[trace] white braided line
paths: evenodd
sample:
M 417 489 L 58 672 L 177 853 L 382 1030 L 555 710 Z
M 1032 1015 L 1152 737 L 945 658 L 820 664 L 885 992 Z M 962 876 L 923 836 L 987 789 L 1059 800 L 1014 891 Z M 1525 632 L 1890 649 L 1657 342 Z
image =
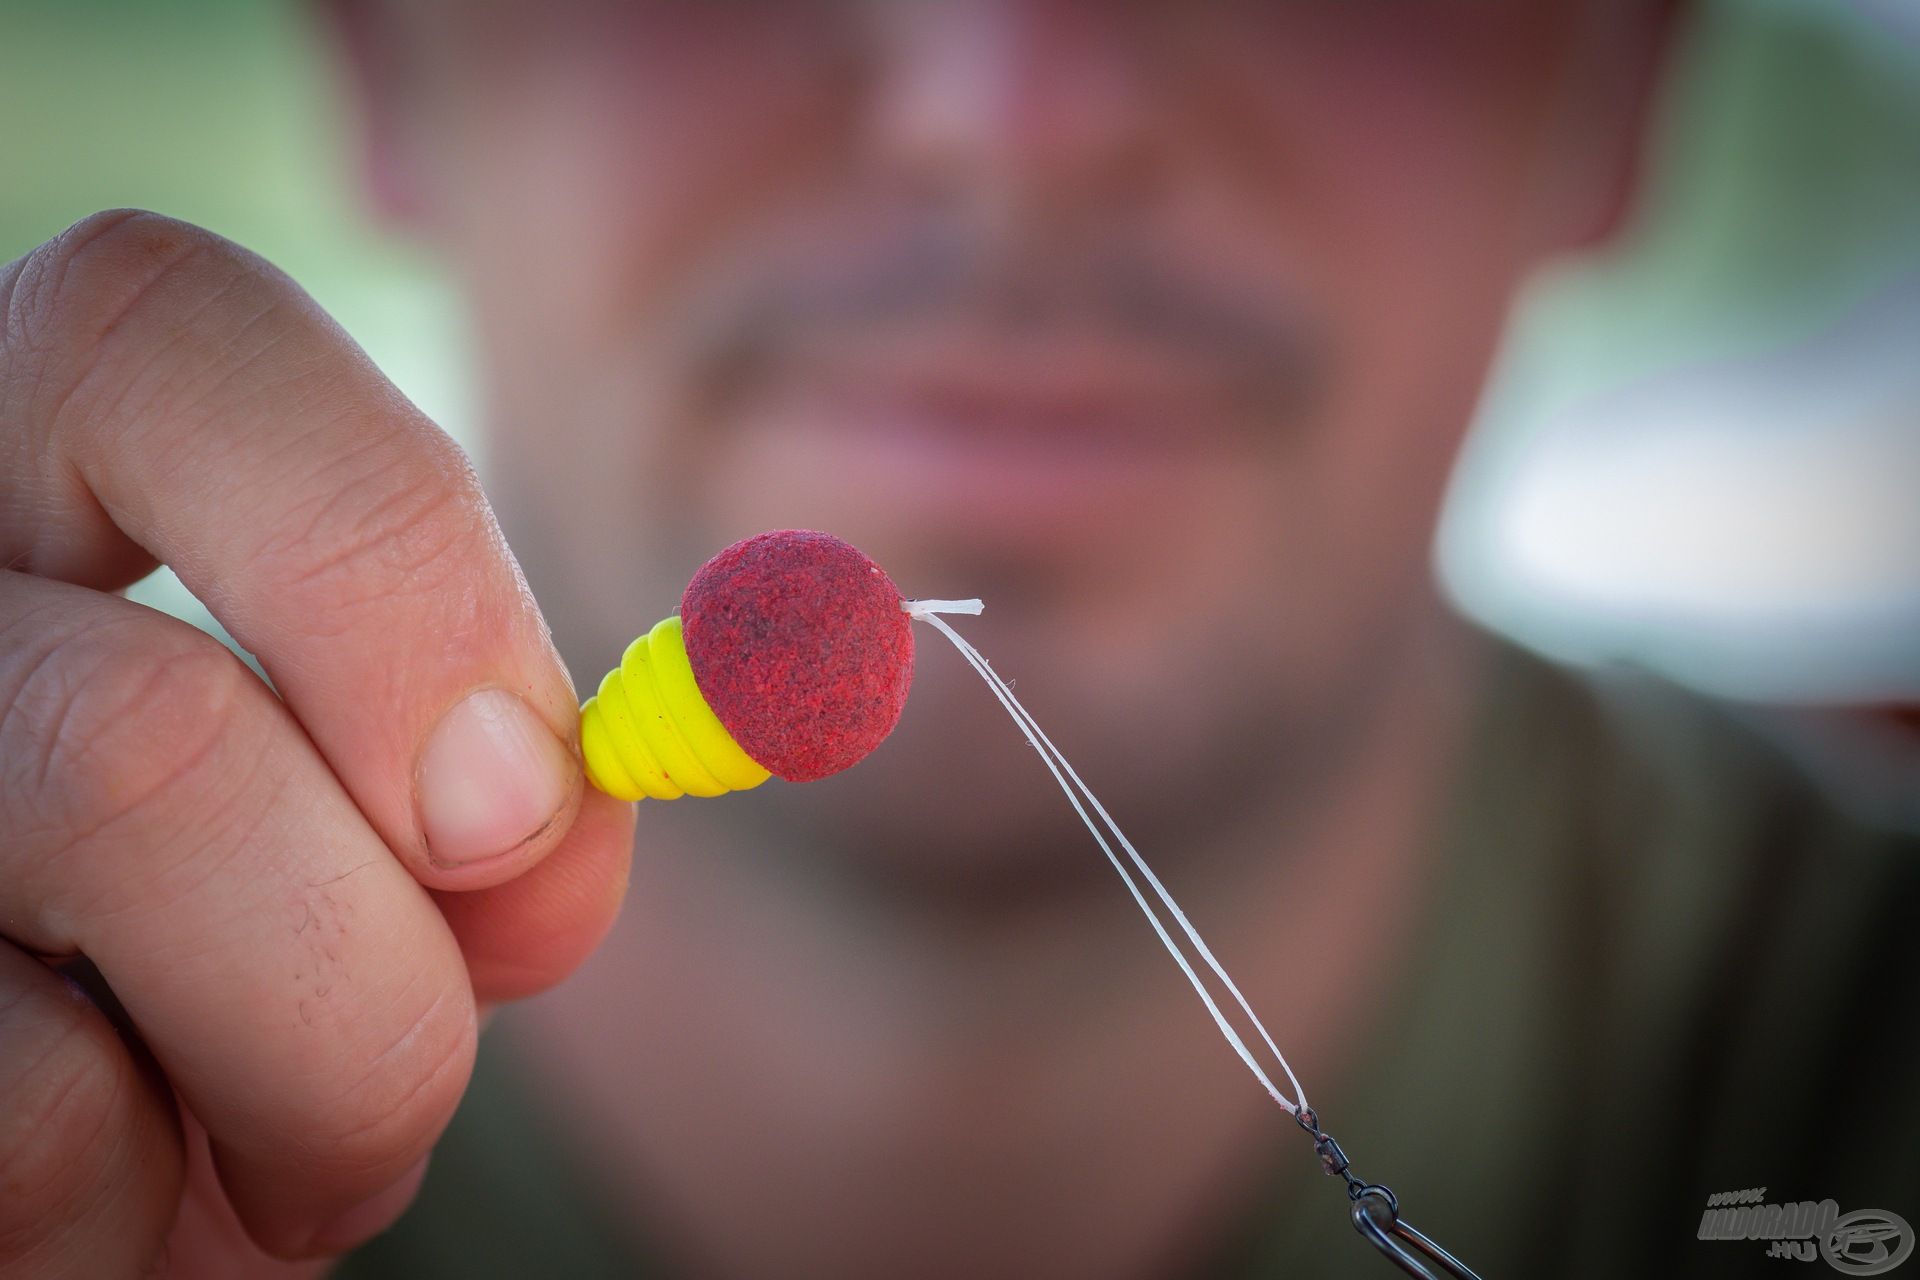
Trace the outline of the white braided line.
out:
M 981 601 L 905 601 L 903 609 L 942 632 L 983 679 L 1040 756 L 1065 795 L 1107 857 L 1161 941 L 1202 1000 L 1225 1039 L 1272 1098 L 1291 1115 L 1308 1106 L 1305 1094 L 1291 1067 L 1235 983 L 1225 971 L 1171 895 L 1074 769 L 987 661 L 970 643 L 951 628 L 938 613 L 981 613 Z M 1293 1087 L 1292 1099 L 1277 1089 L 1219 1005 L 1088 811 L 1089 805 L 1146 881 L 1200 958 L 1229 992 Z

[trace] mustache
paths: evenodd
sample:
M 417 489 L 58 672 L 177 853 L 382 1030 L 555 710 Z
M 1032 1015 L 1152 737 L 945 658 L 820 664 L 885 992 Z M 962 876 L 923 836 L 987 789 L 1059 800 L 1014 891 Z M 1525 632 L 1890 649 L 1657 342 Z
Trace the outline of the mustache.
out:
M 1044 341 L 1049 333 L 1091 334 L 1124 342 L 1128 350 L 1158 350 L 1205 370 L 1251 406 L 1269 413 L 1297 412 L 1322 382 L 1328 345 L 1323 327 L 1302 296 L 1270 286 L 1224 285 L 1175 268 L 1147 244 L 1114 237 L 1008 243 L 981 232 L 919 226 L 885 237 L 747 259 L 681 314 L 700 381 L 720 396 L 752 386 L 823 337 L 852 343 L 920 326 L 962 323 L 974 334 L 1012 344 Z

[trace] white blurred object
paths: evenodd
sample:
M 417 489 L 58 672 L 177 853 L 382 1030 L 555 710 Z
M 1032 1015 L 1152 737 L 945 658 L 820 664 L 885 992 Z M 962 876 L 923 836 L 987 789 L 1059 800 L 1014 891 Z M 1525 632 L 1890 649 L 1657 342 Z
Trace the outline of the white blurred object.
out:
M 1550 654 L 1574 661 L 1637 660 L 1712 693 L 1757 701 L 1855 703 L 1920 698 L 1920 278 L 1917 272 L 1852 310 L 1829 332 L 1763 355 L 1685 368 L 1586 399 L 1468 454 L 1440 544 L 1441 575 L 1467 612 Z

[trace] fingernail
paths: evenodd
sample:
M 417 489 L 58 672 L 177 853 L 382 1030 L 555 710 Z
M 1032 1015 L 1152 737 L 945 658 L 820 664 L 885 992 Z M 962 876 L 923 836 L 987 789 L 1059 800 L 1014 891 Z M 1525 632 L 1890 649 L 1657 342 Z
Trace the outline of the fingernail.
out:
M 502 688 L 479 689 L 451 708 L 432 732 L 423 751 L 418 777 L 420 810 L 430 859 L 443 867 L 467 865 L 514 849 L 551 822 L 573 793 L 577 766 L 572 756 L 526 702 Z
M 391 1226 L 413 1201 L 426 1174 L 429 1158 L 423 1158 L 391 1187 L 340 1214 L 322 1226 L 311 1238 L 307 1247 L 301 1251 L 305 1256 L 334 1257 L 365 1243 Z

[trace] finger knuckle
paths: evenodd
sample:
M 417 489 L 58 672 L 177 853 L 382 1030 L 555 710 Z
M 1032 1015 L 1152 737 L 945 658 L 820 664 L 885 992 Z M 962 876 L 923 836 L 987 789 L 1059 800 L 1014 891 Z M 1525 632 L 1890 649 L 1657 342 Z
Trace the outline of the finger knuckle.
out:
M 115 1175 L 116 1154 L 128 1131 L 136 1124 L 141 1088 L 130 1059 L 106 1031 L 88 1027 L 77 1010 L 39 1008 L 24 1018 L 16 1006 L 11 1015 L 0 1013 L 8 1047 L 0 1068 L 0 1240 L 0 1260 L 30 1254 L 37 1241 L 58 1234 L 61 1224 L 86 1217 L 88 1203 Z
M 206 803 L 203 793 L 226 773 L 215 756 L 229 756 L 251 674 L 232 654 L 210 638 L 170 619 L 129 614 L 123 617 L 51 624 L 51 633 L 17 638 L 0 664 L 0 754 L 9 804 L 29 809 L 9 824 L 15 831 L 41 831 L 48 847 L 27 851 L 47 855 L 69 849 L 139 813 L 152 825 L 156 806 Z M 27 875 L 52 866 L 52 858 L 22 858 Z
M 310 1148 L 314 1159 L 330 1170 L 383 1186 L 401 1174 L 428 1150 L 452 1116 L 471 1076 L 477 1042 L 477 1023 L 472 1002 L 464 991 L 449 990 L 440 994 L 408 1020 L 388 1046 L 357 1065 L 350 1085 L 323 1105 L 328 1127 Z
M 193 225 L 142 210 L 116 209 L 89 215 L 27 255 L 9 298 L 8 329 L 11 345 L 31 350 L 65 350 L 94 347 L 158 285 L 203 255 L 214 253 L 225 241 Z
M 26 418 L 54 431 L 66 422 L 94 419 L 102 402 L 125 394 L 138 377 L 161 365 L 152 357 L 215 325 L 213 303 L 235 291 L 235 285 L 268 281 L 274 273 L 263 262 L 226 239 L 195 225 L 141 209 L 115 209 L 89 215 L 32 252 L 17 265 L 4 298 L 7 380 L 29 388 L 38 401 Z
M 469 461 L 456 444 L 431 424 L 401 413 L 361 433 L 361 440 L 327 460 L 313 480 L 313 497 L 287 511 L 247 560 L 248 574 L 277 593 L 286 606 L 280 614 L 308 634 L 335 634 L 359 627 L 371 613 L 385 619 L 394 600 L 431 598 L 448 608 L 485 602 L 470 591 L 447 590 L 497 556 L 501 544 L 491 511 Z M 455 617 L 442 619 L 452 626 L 464 621 Z

